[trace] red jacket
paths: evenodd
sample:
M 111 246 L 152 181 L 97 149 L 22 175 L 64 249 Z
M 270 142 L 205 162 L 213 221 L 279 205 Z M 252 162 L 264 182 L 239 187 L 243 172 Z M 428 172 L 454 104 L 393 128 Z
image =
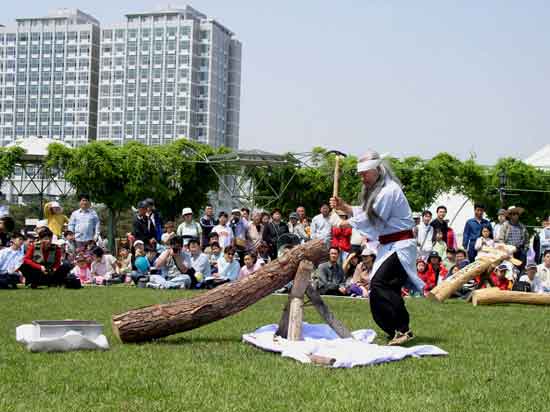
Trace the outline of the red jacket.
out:
M 26 264 L 35 269 L 41 270 L 41 265 L 33 261 L 33 256 L 35 248 L 35 244 L 31 242 L 28 247 L 24 257 L 23 264 Z M 56 252 L 55 261 L 52 267 L 54 271 L 58 269 L 61 265 L 61 258 L 62 254 L 60 248 L 56 246 Z M 42 251 L 43 256 L 46 261 L 48 258 L 48 253 L 44 253 L 44 251 Z
M 449 227 L 448 229 L 447 236 L 447 241 L 446 241 L 448 249 L 449 248 L 454 248 L 456 251 L 457 247 L 457 244 L 455 234 L 452 228 Z
M 425 287 L 423 291 L 428 292 L 432 289 L 437 285 L 436 273 L 431 264 L 428 264 L 428 269 L 424 273 L 421 278 L 425 283 Z M 439 267 L 439 279 L 442 280 L 446 278 L 448 273 L 447 269 L 441 264 Z
M 494 272 L 490 274 L 493 285 L 501 290 L 502 290 L 506 291 L 510 289 L 510 282 L 508 279 L 504 278 L 499 278 Z
M 331 231 L 331 247 L 337 247 L 342 251 L 349 252 L 351 249 L 351 242 L 352 228 L 343 228 L 333 227 Z

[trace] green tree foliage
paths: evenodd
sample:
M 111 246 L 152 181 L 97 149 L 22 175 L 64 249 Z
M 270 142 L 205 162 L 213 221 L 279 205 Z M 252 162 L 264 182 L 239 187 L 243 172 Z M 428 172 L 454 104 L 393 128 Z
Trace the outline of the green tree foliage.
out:
M 0 147 L 0 186 L 3 180 L 13 175 L 17 163 L 21 161 L 21 159 L 25 152 L 23 148 L 15 146 L 10 147 Z
M 550 172 L 541 170 L 512 158 L 501 159 L 494 167 L 485 167 L 478 164 L 472 159 L 461 161 L 447 153 L 441 153 L 430 159 L 421 159 L 420 157 L 394 158 L 389 159 L 391 165 L 402 184 L 405 193 L 413 210 L 420 211 L 430 206 L 441 193 L 452 192 L 462 194 L 476 202 L 486 204 L 488 215 L 494 219 L 501 205 L 498 190 L 500 172 L 505 171 L 508 177 L 508 189 L 550 190 Z M 267 178 L 272 185 L 282 191 L 287 183 L 291 181 L 286 190 L 278 200 L 266 206 L 281 208 L 285 214 L 295 209 L 297 205 L 304 205 L 310 214 L 316 213 L 320 204 L 327 202 L 332 193 L 334 162 L 334 157 L 321 148 L 315 148 L 311 167 L 291 165 L 266 171 L 262 169 L 254 169 L 249 175 L 258 182 L 263 178 Z M 523 219 L 527 224 L 535 224 L 550 208 L 550 194 L 537 192 L 523 192 L 508 190 L 505 199 L 506 205 L 515 204 L 527 209 Z M 349 201 L 356 202 L 361 191 L 361 183 L 355 171 L 357 159 L 351 155 L 343 160 L 340 184 L 340 196 Z M 262 195 L 269 198 L 269 190 L 266 185 L 258 188 L 260 206 L 262 206 Z
M 170 218 L 176 215 L 183 205 L 197 209 L 205 204 L 209 191 L 218 189 L 218 180 L 210 166 L 203 163 L 195 163 L 217 152 L 209 146 L 182 139 L 163 146 L 148 146 L 133 142 L 120 146 L 102 142 L 95 142 L 73 149 L 60 144 L 49 145 L 48 166 L 58 168 L 64 171 L 65 179 L 73 185 L 77 191 L 88 193 L 93 201 L 105 204 L 109 213 L 109 241 L 113 244 L 116 222 L 121 212 L 147 197 L 152 197 L 165 217 Z

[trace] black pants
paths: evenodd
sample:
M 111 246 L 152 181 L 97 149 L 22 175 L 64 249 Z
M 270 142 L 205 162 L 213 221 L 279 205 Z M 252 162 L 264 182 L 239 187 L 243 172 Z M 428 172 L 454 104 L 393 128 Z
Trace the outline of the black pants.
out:
M 407 274 L 400 261 L 395 251 L 390 257 L 388 257 L 377 271 L 370 284 L 370 305 L 373 318 L 379 327 L 391 337 L 393 337 L 396 331 L 405 332 L 409 331 L 409 315 L 401 294 L 401 290 L 407 279 Z
M 40 285 L 53 286 L 61 286 L 67 284 L 67 279 L 72 267 L 70 264 L 63 263 L 57 270 L 46 275 L 41 270 L 33 268 L 29 265 L 24 264 L 20 267 L 20 271 L 25 278 L 26 285 L 31 285 L 32 288 Z
M 14 273 L 0 272 L 0 289 L 5 289 L 12 288 L 16 289 L 20 279 L 20 275 L 16 273 Z

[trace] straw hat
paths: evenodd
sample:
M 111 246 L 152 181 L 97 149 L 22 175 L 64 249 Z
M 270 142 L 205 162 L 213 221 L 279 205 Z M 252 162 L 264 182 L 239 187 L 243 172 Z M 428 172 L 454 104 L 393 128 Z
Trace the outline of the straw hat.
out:
M 516 213 L 519 215 L 523 214 L 525 210 L 524 208 L 515 206 L 510 206 L 507 210 L 507 215 L 514 214 L 512 213 Z

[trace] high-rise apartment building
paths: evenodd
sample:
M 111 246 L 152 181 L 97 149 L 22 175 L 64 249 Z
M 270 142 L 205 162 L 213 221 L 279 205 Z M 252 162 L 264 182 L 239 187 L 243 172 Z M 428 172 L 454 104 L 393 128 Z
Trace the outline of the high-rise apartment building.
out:
M 78 10 L 61 9 L 45 17 L 33 18 L 18 18 L 13 26 L 0 27 L 0 145 L 6 145 L 17 139 L 35 136 L 42 136 L 62 140 L 74 146 L 83 144 L 96 137 L 100 28 L 97 19 Z
M 216 21 L 188 6 L 183 9 L 169 9 L 156 12 L 127 14 L 125 23 L 110 27 L 102 27 L 101 38 L 98 125 L 98 140 L 106 140 L 121 144 L 128 141 L 136 141 L 148 144 L 162 144 L 184 137 L 217 147 L 223 145 L 234 148 L 238 147 L 240 95 L 241 45 L 232 32 Z
M 21 138 L 40 136 L 62 140 L 75 147 L 94 139 L 112 141 L 117 144 L 134 141 L 150 144 L 163 144 L 184 137 L 214 146 L 238 147 L 240 98 L 241 45 L 232 32 L 218 22 L 188 6 L 182 9 L 171 9 L 147 13 L 127 14 L 125 24 L 102 28 L 96 19 L 78 10 L 63 9 L 39 18 L 19 18 L 14 26 L 0 27 L 0 144 L 5 145 Z

